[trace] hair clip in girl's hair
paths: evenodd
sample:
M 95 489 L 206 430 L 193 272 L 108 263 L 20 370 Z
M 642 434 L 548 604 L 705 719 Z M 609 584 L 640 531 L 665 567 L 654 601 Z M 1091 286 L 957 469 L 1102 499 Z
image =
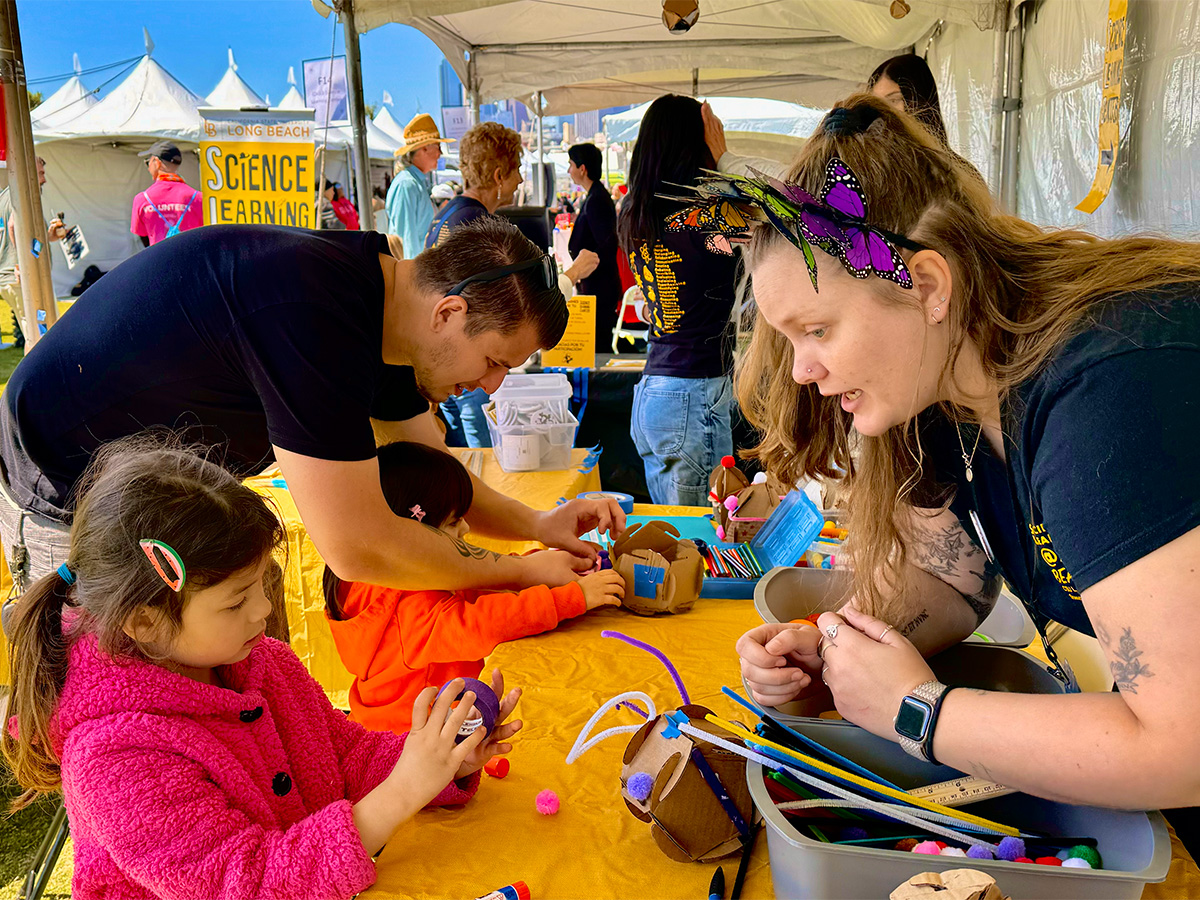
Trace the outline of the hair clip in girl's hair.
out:
M 139 545 L 160 577 L 171 589 L 177 593 L 181 591 L 186 579 L 186 571 L 182 560 L 178 553 L 169 544 L 153 539 L 140 539 Z M 168 575 L 164 567 L 164 562 L 171 571 L 173 575 Z
M 424 520 L 426 513 L 422 510 L 421 505 L 417 504 L 410 508 L 410 512 L 413 518 L 420 522 Z

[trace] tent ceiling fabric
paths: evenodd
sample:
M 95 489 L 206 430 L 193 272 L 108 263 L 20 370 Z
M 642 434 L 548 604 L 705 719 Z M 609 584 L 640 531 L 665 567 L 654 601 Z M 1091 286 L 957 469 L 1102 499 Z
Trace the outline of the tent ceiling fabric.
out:
M 700 0 L 700 21 L 687 35 L 670 35 L 662 25 L 658 0 L 615 0 L 566 4 L 549 0 L 354 0 L 355 24 L 361 32 L 392 22 L 415 26 L 438 45 L 466 85 L 471 83 L 470 65 L 482 101 L 531 97 L 542 90 L 547 113 L 562 114 L 629 102 L 640 103 L 666 91 L 692 93 L 692 69 L 699 69 L 699 93 L 708 95 L 759 96 L 823 107 L 856 88 L 883 58 L 925 40 L 939 20 L 989 29 L 1003 25 L 1004 0 L 910 0 L 911 12 L 899 21 L 888 14 L 890 0 L 781 0 L 771 3 L 752 3 L 745 0 Z

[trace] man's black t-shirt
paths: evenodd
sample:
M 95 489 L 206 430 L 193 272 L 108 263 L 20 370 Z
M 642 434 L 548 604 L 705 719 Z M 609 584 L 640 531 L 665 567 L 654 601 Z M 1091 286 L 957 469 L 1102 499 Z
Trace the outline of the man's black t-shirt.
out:
M 639 243 L 629 255 L 631 268 L 646 300 L 650 319 L 650 339 L 645 374 L 693 378 L 707 378 L 728 375 L 732 368 L 733 335 L 730 319 L 735 293 L 736 257 L 714 252 L 707 248 L 704 236 L 696 233 L 666 232 L 653 243 Z
M 1038 374 L 1020 387 L 1005 405 L 1004 424 L 1007 464 L 992 453 L 986 439 L 980 442 L 973 464 L 974 481 L 967 483 L 955 428 L 939 412 L 925 416 L 921 442 L 930 452 L 929 469 L 957 490 L 950 507 L 973 535 L 977 532 L 968 515 L 973 508 L 978 513 L 986 540 L 1009 586 L 1026 602 L 1048 618 L 1090 635 L 1093 631 L 1079 594 L 1145 555 L 1200 525 L 1200 473 L 1196 449 L 1200 444 L 1200 283 L 1120 296 L 1096 307 L 1078 333 L 1066 342 Z M 969 455 L 977 434 L 975 426 L 962 425 L 962 440 Z
M 186 232 L 137 254 L 95 284 L 17 367 L 0 403 L 0 452 L 11 487 L 24 507 L 65 520 L 70 493 L 95 450 L 102 444 L 158 425 L 182 432 L 185 440 L 223 447 L 226 467 L 243 476 L 261 470 L 273 457 L 272 445 L 315 458 L 353 461 L 373 458 L 376 449 L 369 419 L 406 420 L 429 410 L 409 367 L 385 366 L 381 359 L 384 285 L 379 256 L 388 254 L 386 237 L 373 232 L 318 232 L 270 226 L 211 226 Z

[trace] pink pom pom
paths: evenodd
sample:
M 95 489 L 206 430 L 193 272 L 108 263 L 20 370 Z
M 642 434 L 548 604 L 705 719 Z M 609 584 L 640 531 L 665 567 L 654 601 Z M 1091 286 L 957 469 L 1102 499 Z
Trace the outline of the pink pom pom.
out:
M 940 855 L 940 849 L 935 841 L 924 841 L 916 845 L 911 852 L 915 853 L 929 855 Z
M 724 541 L 725 539 L 725 531 L 723 526 L 717 526 L 716 531 L 717 536 L 719 540 Z
M 739 505 L 736 495 L 732 495 L 726 497 L 723 504 L 728 511 L 732 512 L 736 511 Z
M 535 803 L 537 811 L 543 815 L 554 815 L 559 811 L 560 805 L 560 801 L 558 795 L 552 790 L 547 789 L 538 793 Z

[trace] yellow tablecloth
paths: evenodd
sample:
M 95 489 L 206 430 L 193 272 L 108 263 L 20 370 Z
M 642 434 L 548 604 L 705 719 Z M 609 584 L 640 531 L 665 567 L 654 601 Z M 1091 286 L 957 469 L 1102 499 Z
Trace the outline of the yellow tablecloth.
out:
M 311 673 L 339 705 L 346 706 L 345 695 L 353 681 L 338 657 L 324 613 L 322 582 L 324 564 L 308 535 L 289 491 L 278 484 L 279 472 L 275 470 L 247 480 L 247 484 L 271 498 L 279 510 L 287 530 L 287 559 L 285 585 L 292 647 Z M 572 452 L 572 468 L 560 471 L 505 473 L 496 462 L 491 451 L 455 450 L 469 468 L 473 463 L 483 481 L 499 491 L 536 509 L 552 509 L 560 498 L 573 498 L 579 493 L 600 488 L 599 473 L 594 465 L 584 465 L 587 450 L 575 448 Z M 496 541 L 471 535 L 468 539 L 479 546 L 501 552 L 519 552 L 540 546 L 534 543 Z

